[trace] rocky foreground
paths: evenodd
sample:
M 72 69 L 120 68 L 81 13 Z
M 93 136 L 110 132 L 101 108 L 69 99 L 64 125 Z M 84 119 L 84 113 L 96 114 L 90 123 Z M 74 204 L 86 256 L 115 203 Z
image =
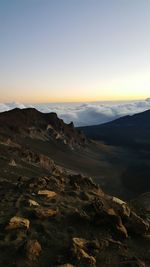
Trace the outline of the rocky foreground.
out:
M 150 229 L 149 210 L 149 195 L 147 194 L 127 203 L 114 196 L 107 195 L 101 189 L 91 178 L 78 174 L 76 174 L 55 163 L 52 158 L 38 152 L 37 145 L 42 146 L 54 141 L 56 145 L 61 145 L 62 149 L 69 153 L 74 149 L 83 149 L 88 141 L 82 133 L 75 130 L 73 124 L 67 125 L 57 118 L 56 114 L 43 114 L 31 109 L 22 111 L 17 109 L 11 112 L 0 114 L 0 227 L 0 266 L 15 267 L 133 267 L 142 267 L 150 266 Z M 42 140 L 42 142 L 37 141 L 33 149 L 33 144 L 35 140 Z
M 106 195 L 91 179 L 80 175 L 70 175 L 65 172 L 58 170 L 58 174 L 52 172 L 50 176 L 31 179 L 27 177 L 20 177 L 17 182 L 0 181 L 0 188 L 1 199 L 0 206 L 0 226 L 1 230 L 0 241 L 0 266 L 24 267 L 25 266 L 53 267 L 57 266 L 66 267 L 77 266 L 81 267 L 132 266 L 140 266 L 138 267 L 150 266 L 150 249 L 149 226 L 149 220 L 140 215 L 126 203 L 117 198 Z

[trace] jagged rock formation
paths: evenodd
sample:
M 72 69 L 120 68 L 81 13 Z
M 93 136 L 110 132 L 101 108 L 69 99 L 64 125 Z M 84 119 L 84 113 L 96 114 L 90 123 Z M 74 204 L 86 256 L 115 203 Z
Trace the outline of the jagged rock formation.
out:
M 56 113 L 49 113 L 45 114 L 40 112 L 33 108 L 24 109 L 20 109 L 16 108 L 16 109 L 6 112 L 0 113 L 0 133 L 7 133 L 8 135 L 13 134 L 16 136 L 17 134 L 30 137 L 34 139 L 44 140 L 48 140 L 50 139 L 54 141 L 62 144 L 67 145 L 72 149 L 85 145 L 87 141 L 84 135 L 81 131 L 77 131 L 74 127 L 73 123 L 65 124 L 62 120 L 58 118 Z

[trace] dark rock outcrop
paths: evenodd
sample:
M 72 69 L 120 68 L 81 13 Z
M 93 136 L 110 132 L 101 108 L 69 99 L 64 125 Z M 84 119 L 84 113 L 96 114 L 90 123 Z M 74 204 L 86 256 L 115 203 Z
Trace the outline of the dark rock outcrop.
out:
M 82 132 L 75 129 L 73 123 L 65 124 L 62 120 L 58 118 L 56 113 L 42 113 L 33 108 L 21 109 L 16 108 L 16 109 L 6 112 L 0 113 L 0 133 L 2 134 L 7 133 L 8 135 L 12 134 L 16 137 L 18 135 L 27 136 L 33 139 L 37 139 L 45 141 L 49 139 L 56 143 L 60 143 L 61 144 L 66 145 L 72 149 L 77 148 L 84 146 L 87 142 L 86 138 Z

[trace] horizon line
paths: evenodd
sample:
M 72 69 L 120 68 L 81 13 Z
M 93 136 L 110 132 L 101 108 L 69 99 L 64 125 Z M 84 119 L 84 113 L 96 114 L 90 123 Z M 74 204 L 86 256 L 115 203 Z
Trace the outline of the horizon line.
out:
M 83 103 L 88 102 L 92 103 L 105 102 L 117 102 L 134 101 L 140 101 L 145 100 L 150 97 L 146 97 L 142 98 L 132 98 L 128 99 L 130 98 L 122 99 L 109 99 L 105 100 L 107 99 L 101 100 L 91 100 L 87 99 L 83 100 L 63 100 L 65 101 L 60 100 L 52 101 L 54 100 L 48 101 L 40 101 L 42 102 L 37 101 L 33 102 L 35 101 L 22 101 L 18 100 L 6 101 L 0 101 L 0 104 L 8 104 L 12 103 L 29 104 L 42 104 L 59 103 Z

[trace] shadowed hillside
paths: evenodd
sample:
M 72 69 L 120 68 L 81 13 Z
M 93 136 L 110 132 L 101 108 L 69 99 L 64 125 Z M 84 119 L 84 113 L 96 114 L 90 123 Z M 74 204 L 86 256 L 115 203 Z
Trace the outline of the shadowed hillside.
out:
M 80 127 L 79 129 L 83 130 L 87 137 L 91 139 L 100 140 L 102 140 L 109 143 L 109 144 L 125 146 L 148 149 L 150 148 L 150 110 L 147 110 L 147 111 L 130 116 L 125 116 L 111 122 L 99 125 L 94 126 Z
M 84 127 L 80 128 L 85 134 L 89 138 L 102 141 L 106 144 L 116 146 L 122 148 L 125 152 L 128 148 L 128 155 L 124 159 L 124 164 L 125 168 L 120 177 L 121 180 L 124 186 L 130 190 L 139 193 L 150 191 L 150 181 L 149 177 L 150 169 L 150 110 L 131 116 L 126 116 L 105 124 L 94 126 Z

